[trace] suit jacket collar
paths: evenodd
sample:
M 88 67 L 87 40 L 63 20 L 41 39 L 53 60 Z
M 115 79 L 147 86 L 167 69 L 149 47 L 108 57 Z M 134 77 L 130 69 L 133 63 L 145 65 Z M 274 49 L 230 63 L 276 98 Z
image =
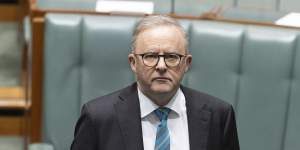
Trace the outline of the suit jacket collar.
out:
M 143 140 L 141 123 L 140 110 L 138 96 L 137 91 L 137 87 L 136 83 L 122 90 L 119 96 L 120 100 L 115 104 L 115 107 L 120 127 L 124 140 L 124 141 L 126 148 L 123 149 L 130 150 L 143 150 Z
M 126 150 L 143 150 L 143 140 L 141 122 L 139 102 L 138 98 L 137 89 L 137 85 L 135 82 L 134 84 L 126 88 L 121 92 L 119 96 L 120 100 L 115 104 L 115 108 L 117 113 L 118 119 L 123 137 L 126 145 Z M 206 105 L 201 99 L 201 95 L 199 94 L 196 95 L 194 91 L 181 85 L 181 88 L 185 96 L 186 100 L 187 114 L 188 120 L 189 136 L 190 150 L 207 150 L 207 143 L 208 139 L 211 113 L 210 111 L 206 110 Z
M 181 88 L 186 98 L 187 116 L 188 120 L 189 136 L 190 150 L 207 150 L 208 148 L 208 139 L 210 127 L 211 113 L 207 108 L 206 105 L 202 99 L 204 98 L 199 93 L 183 86 L 181 86 Z M 199 94 L 194 94 L 197 93 Z

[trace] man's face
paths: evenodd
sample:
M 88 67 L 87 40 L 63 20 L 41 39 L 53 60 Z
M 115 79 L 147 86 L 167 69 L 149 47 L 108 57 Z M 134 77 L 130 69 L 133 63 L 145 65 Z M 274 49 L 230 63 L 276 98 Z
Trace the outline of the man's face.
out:
M 159 57 L 157 65 L 150 67 L 144 64 L 141 56 L 132 54 L 129 54 L 129 59 L 132 70 L 135 72 L 138 85 L 140 89 L 143 93 L 147 95 L 156 94 L 163 94 L 174 93 L 179 87 L 181 81 L 184 74 L 188 69 L 191 63 L 192 58 L 191 55 L 186 55 L 186 51 L 184 45 L 184 38 L 182 33 L 174 26 L 159 26 L 145 30 L 138 35 L 136 42 L 136 46 L 134 52 L 136 54 L 155 53 L 160 55 L 173 53 L 187 56 L 182 57 L 180 63 L 174 67 L 170 67 L 166 65 L 163 57 Z

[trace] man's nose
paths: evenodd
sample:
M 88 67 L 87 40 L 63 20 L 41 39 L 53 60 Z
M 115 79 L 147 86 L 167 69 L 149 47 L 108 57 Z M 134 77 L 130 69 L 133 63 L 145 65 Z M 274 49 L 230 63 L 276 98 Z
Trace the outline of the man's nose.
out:
M 156 66 L 156 69 L 161 71 L 165 71 L 167 68 L 166 64 L 165 63 L 164 58 L 165 57 L 161 56 L 158 58 L 158 62 Z

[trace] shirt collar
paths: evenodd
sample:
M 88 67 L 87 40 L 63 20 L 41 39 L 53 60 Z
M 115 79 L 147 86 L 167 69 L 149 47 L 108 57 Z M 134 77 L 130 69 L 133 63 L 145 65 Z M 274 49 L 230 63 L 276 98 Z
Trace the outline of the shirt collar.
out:
M 185 97 L 181 89 L 179 88 L 176 93 L 172 98 L 168 104 L 164 106 L 172 110 L 176 115 L 183 114 L 180 112 L 185 111 L 186 106 L 185 105 Z M 159 107 L 158 105 L 157 105 L 152 101 L 138 89 L 138 96 L 140 104 L 141 115 L 141 119 L 142 118 L 146 117 Z

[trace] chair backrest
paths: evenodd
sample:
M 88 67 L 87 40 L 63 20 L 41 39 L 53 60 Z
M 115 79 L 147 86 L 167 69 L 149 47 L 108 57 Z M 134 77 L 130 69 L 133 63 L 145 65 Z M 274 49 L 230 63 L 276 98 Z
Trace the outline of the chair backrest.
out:
M 296 93 L 300 92 L 295 81 L 297 70 L 295 60 L 299 61 L 300 57 L 296 56 L 297 52 L 297 43 L 298 32 L 296 31 L 268 27 L 254 26 L 249 26 L 233 24 L 204 21 L 194 21 L 190 33 L 190 48 L 194 58 L 193 63 L 192 70 L 185 79 L 188 86 L 201 90 L 222 98 L 233 104 L 236 110 L 241 149 L 245 150 L 256 149 L 266 149 L 279 150 L 284 148 L 289 149 L 296 148 L 297 142 L 291 142 L 289 138 L 296 138 L 294 133 L 300 133 L 295 129 L 288 128 L 285 126 L 293 126 L 298 119 L 295 118 L 296 112 L 300 106 L 296 99 Z M 290 122 L 286 121 L 290 118 Z M 295 105 L 290 104 L 295 103 Z
M 191 70 L 187 73 L 183 81 L 183 85 L 217 96 L 232 104 L 236 111 L 241 150 L 264 150 L 268 149 L 277 150 L 293 150 L 299 148 L 300 129 L 298 129 L 300 122 L 296 115 L 300 113 L 300 45 L 299 34 L 297 30 L 278 28 L 198 20 L 179 20 L 189 35 L 189 49 L 193 56 L 193 62 Z M 43 124 L 43 133 L 44 141 L 54 144 L 56 150 L 63 150 L 68 149 L 73 138 L 74 125 L 79 115 L 81 105 L 86 101 L 124 87 L 134 81 L 134 75 L 131 73 L 127 59 L 127 55 L 130 51 L 131 36 L 135 25 L 139 18 L 135 17 L 109 16 L 89 16 L 57 14 L 47 14 L 45 25 L 44 71 Z
M 43 120 L 43 135 L 45 140 L 54 144 L 56 148 L 62 150 L 67 149 L 73 136 L 74 124 L 77 119 L 80 112 L 81 104 L 97 96 L 106 94 L 118 88 L 128 85 L 134 81 L 134 77 L 131 72 L 127 60 L 127 56 L 130 51 L 131 36 L 136 19 L 127 17 L 115 17 L 111 18 L 107 16 L 98 17 L 88 16 L 83 17 L 79 16 L 71 15 L 67 17 L 58 15 L 48 15 L 46 19 L 44 59 L 45 66 L 44 69 L 44 99 L 43 103 L 44 107 Z M 109 82 L 113 80 L 116 82 Z
M 289 104 L 287 112 L 286 123 L 286 138 L 284 142 L 284 150 L 291 150 L 296 149 L 300 147 L 300 142 L 296 139 L 299 139 L 300 128 L 299 130 L 300 122 L 299 116 L 300 106 L 300 40 L 299 35 L 297 39 L 296 50 L 294 54 L 294 63 L 292 67 L 292 80 L 291 78 L 292 83 L 290 85 Z

